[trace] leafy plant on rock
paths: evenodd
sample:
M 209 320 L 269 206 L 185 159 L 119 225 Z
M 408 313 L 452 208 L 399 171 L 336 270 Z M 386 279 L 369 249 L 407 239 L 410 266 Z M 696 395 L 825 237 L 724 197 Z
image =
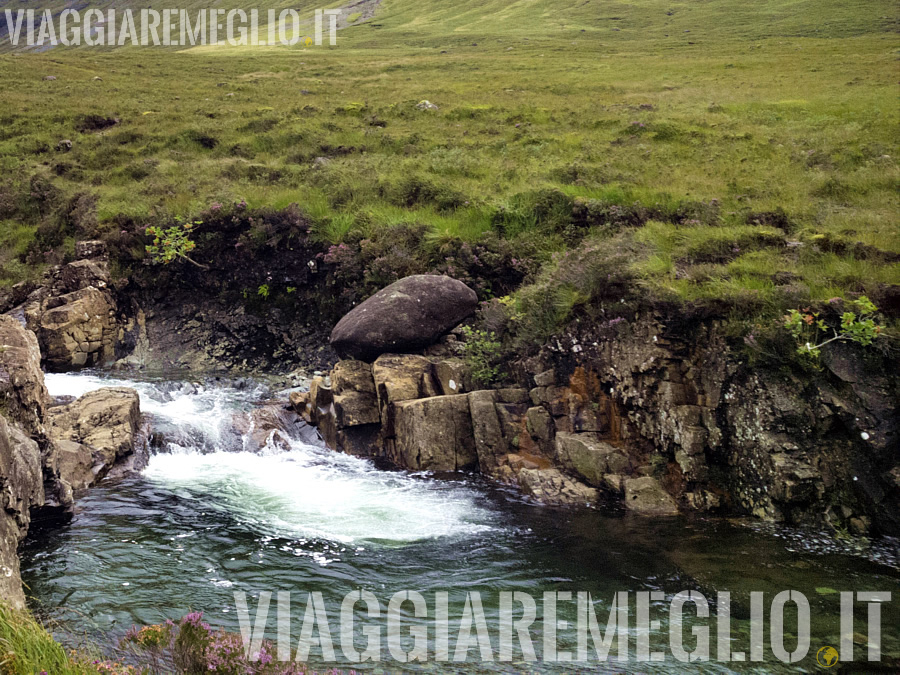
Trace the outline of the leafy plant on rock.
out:
M 841 341 L 854 342 L 867 347 L 883 332 L 883 327 L 877 324 L 874 318 L 877 308 L 865 295 L 850 303 L 857 311 L 843 311 L 839 326 L 831 326 L 820 316 L 820 312 L 813 312 L 808 308 L 801 310 L 792 309 L 784 318 L 784 325 L 798 342 L 797 353 L 801 356 L 818 360 L 822 348 L 831 343 Z
M 505 376 L 497 363 L 501 355 L 501 344 L 494 332 L 476 329 L 465 325 L 461 330 L 462 334 L 465 339 L 465 360 L 470 370 L 473 379 L 479 386 L 489 387 Z
M 146 233 L 153 238 L 152 243 L 146 246 L 146 250 L 154 263 L 169 264 L 179 259 L 185 260 L 202 269 L 210 269 L 206 265 L 196 262 L 188 254 L 196 248 L 196 244 L 191 238 L 194 227 L 201 225 L 203 221 L 183 221 L 180 217 L 176 217 L 174 226 L 167 228 L 152 226 L 146 227 Z

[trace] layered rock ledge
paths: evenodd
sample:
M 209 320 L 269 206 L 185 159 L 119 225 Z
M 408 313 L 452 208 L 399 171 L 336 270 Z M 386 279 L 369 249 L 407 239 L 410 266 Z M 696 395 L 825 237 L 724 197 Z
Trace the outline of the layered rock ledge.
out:
M 372 364 L 351 360 L 338 362 L 328 378 L 316 378 L 308 393 L 293 395 L 292 404 L 334 450 L 379 459 L 409 470 L 474 471 L 512 485 L 548 504 L 613 503 L 633 512 L 656 516 L 692 512 L 751 515 L 764 520 L 828 526 L 858 534 L 900 532 L 900 412 L 897 379 L 888 368 L 873 372 L 858 355 L 838 344 L 826 357 L 823 376 L 804 380 L 785 372 L 752 367 L 730 349 L 719 324 L 670 325 L 660 316 L 649 315 L 608 328 L 587 325 L 544 346 L 537 355 L 511 364 L 518 387 L 473 391 L 463 360 L 418 354 L 382 354 Z

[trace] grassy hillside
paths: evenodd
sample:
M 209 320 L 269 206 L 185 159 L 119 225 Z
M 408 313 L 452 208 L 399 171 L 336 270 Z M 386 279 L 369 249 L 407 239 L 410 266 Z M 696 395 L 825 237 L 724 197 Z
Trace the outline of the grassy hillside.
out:
M 383 0 L 374 18 L 340 32 L 338 48 L 197 48 L 184 51 L 75 49 L 0 55 L 0 265 L 0 284 L 13 284 L 70 251 L 75 238 L 99 233 L 125 242 L 131 265 L 143 256 L 142 226 L 245 200 L 252 207 L 283 207 L 298 202 L 320 240 L 359 248 L 360 239 L 378 240 L 402 225 L 419 226 L 426 234 L 404 254 L 429 267 L 449 247 L 498 237 L 551 278 L 560 265 L 551 258 L 570 249 L 628 253 L 621 265 L 631 282 L 657 298 L 719 302 L 760 314 L 900 283 L 898 209 L 897 9 L 893 2 L 711 0 L 706 2 L 440 1 Z M 595 281 L 564 279 L 559 321 L 576 305 L 591 303 Z M 424 98 L 440 107 L 435 112 L 416 108 Z M 119 120 L 106 128 L 101 117 Z
M 603 0 L 460 0 L 452 2 L 419 2 L 415 0 L 385 0 L 383 15 L 377 18 L 377 28 L 415 40 L 416 36 L 445 36 L 451 40 L 460 34 L 492 36 L 509 35 L 535 39 L 566 36 L 585 30 L 584 38 L 609 40 L 615 42 L 677 38 L 689 30 L 693 39 L 762 39 L 774 37 L 846 37 L 897 28 L 897 6 L 889 2 L 856 3 L 839 0 L 765 0 L 753 3 L 742 3 L 731 0 L 706 0 L 702 2 L 658 0 L 607 1 Z

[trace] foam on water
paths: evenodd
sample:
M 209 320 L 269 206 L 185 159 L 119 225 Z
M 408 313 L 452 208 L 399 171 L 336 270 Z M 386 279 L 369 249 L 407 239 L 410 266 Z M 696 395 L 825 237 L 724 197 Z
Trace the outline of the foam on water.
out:
M 488 514 L 477 506 L 474 493 L 462 486 L 442 485 L 434 481 L 417 479 L 404 474 L 380 472 L 367 461 L 339 455 L 329 457 L 320 449 L 295 442 L 290 451 L 259 454 L 245 452 L 202 454 L 193 453 L 163 454 L 153 457 L 143 475 L 152 481 L 211 495 L 238 519 L 253 524 L 258 531 L 275 536 L 320 538 L 345 543 L 358 541 L 407 542 L 429 538 L 461 535 L 484 531 Z
M 195 437 L 199 436 L 214 444 L 220 441 L 224 430 L 228 425 L 233 414 L 240 408 L 241 397 L 236 390 L 185 383 L 181 389 L 165 390 L 159 384 L 123 379 L 106 378 L 88 374 L 63 374 L 47 373 L 44 378 L 51 396 L 73 396 L 77 398 L 91 391 L 105 387 L 128 387 L 136 389 L 140 395 L 141 410 L 153 416 L 160 422 L 175 427 L 183 433 Z
M 202 498 L 205 504 L 227 511 L 231 517 L 250 525 L 262 535 L 313 538 L 345 543 L 362 541 L 400 544 L 429 538 L 462 536 L 489 530 L 492 513 L 478 504 L 479 493 L 463 484 L 436 481 L 407 474 L 378 471 L 371 462 L 292 440 L 287 450 L 270 445 L 247 452 L 228 451 L 218 443 L 234 414 L 251 406 L 252 393 L 195 384 L 166 391 L 153 383 L 101 378 L 93 375 L 47 375 L 47 387 L 53 396 L 78 396 L 104 386 L 127 386 L 139 390 L 142 410 L 153 415 L 154 424 L 184 432 L 168 446 L 173 451 L 152 456 L 143 476 L 154 483 Z

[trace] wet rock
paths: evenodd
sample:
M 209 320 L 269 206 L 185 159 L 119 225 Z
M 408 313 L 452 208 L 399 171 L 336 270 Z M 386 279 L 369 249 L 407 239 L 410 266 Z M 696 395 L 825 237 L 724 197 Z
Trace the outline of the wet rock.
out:
M 74 487 L 84 481 L 83 465 L 89 461 L 95 478 L 85 488 L 103 478 L 116 461 L 133 452 L 136 438 L 141 426 L 141 416 L 138 392 L 128 388 L 104 388 L 87 393 L 69 405 L 53 408 L 47 411 L 46 422 L 49 436 L 55 441 L 66 441 L 83 446 L 90 451 L 91 460 L 86 459 L 85 450 L 66 445 L 66 469 L 74 474 L 60 473 L 60 478 Z
M 336 425 L 336 419 L 332 389 L 327 386 L 323 377 L 317 376 L 311 381 L 309 396 L 309 414 L 312 420 L 306 420 L 317 427 L 324 440 L 329 447 L 335 447 L 337 430 Z
M 40 365 L 40 350 L 35 335 L 10 316 L 0 315 L 0 406 L 6 416 L 13 422 L 18 422 L 29 435 L 40 434 L 43 427 L 43 417 L 49 399 Z
M 624 496 L 625 487 L 625 483 L 628 479 L 628 476 L 620 474 L 607 474 L 603 476 L 603 486 L 612 493 L 620 496 Z
M 629 458 L 617 448 L 599 439 L 595 434 L 585 433 L 576 434 L 561 432 L 556 435 L 556 457 L 562 466 L 576 473 L 589 484 L 598 487 L 604 486 L 608 483 L 605 479 L 606 474 L 622 474 L 629 468 Z
M 40 448 L 37 443 L 28 437 L 23 430 L 0 415 L 0 597 L 16 609 L 22 609 L 26 606 L 20 578 L 17 545 L 26 534 L 30 521 L 30 509 L 44 504 L 44 496 Z
M 499 458 L 509 452 L 509 446 L 503 432 L 503 428 L 497 413 L 496 404 L 497 392 L 483 390 L 468 394 L 475 446 L 481 472 L 486 475 L 494 475 L 499 464 Z
M 77 491 L 85 489 L 96 483 L 98 474 L 103 468 L 103 464 L 95 460 L 93 452 L 89 446 L 69 440 L 60 440 L 55 443 L 57 451 L 57 466 L 60 474 L 73 490 Z
M 655 515 L 659 516 L 674 515 L 678 513 L 677 505 L 674 500 L 661 486 L 655 478 L 647 476 L 639 478 L 625 480 L 625 505 L 629 510 L 642 515 Z
M 341 319 L 332 332 L 331 345 L 340 355 L 370 361 L 385 353 L 403 353 L 417 350 L 432 344 L 475 311 L 478 302 L 476 294 L 463 283 L 445 276 L 415 275 L 400 280 L 383 289 L 362 303 Z
M 289 399 L 291 408 L 307 422 L 307 424 L 314 424 L 313 418 L 311 414 L 310 397 L 310 392 L 290 392 Z
M 523 468 L 518 473 L 518 482 L 523 491 L 544 504 L 553 505 L 586 505 L 596 502 L 598 495 L 596 490 L 565 475 L 556 469 L 537 469 Z
M 402 467 L 414 470 L 453 471 L 470 469 L 478 463 L 469 405 L 469 397 L 465 395 L 439 396 L 398 403 L 394 409 L 394 420 L 393 459 Z
M 346 360 L 337 363 L 331 375 L 333 396 L 337 425 L 339 429 L 348 427 L 379 423 L 381 419 L 372 371 L 372 366 L 361 361 Z
M 288 449 L 290 445 L 290 438 L 299 432 L 298 426 L 305 426 L 305 422 L 300 421 L 299 414 L 275 401 L 266 401 L 248 411 L 237 414 L 232 419 L 233 430 L 241 440 L 244 450 L 254 452 L 269 445 L 284 449 Z

